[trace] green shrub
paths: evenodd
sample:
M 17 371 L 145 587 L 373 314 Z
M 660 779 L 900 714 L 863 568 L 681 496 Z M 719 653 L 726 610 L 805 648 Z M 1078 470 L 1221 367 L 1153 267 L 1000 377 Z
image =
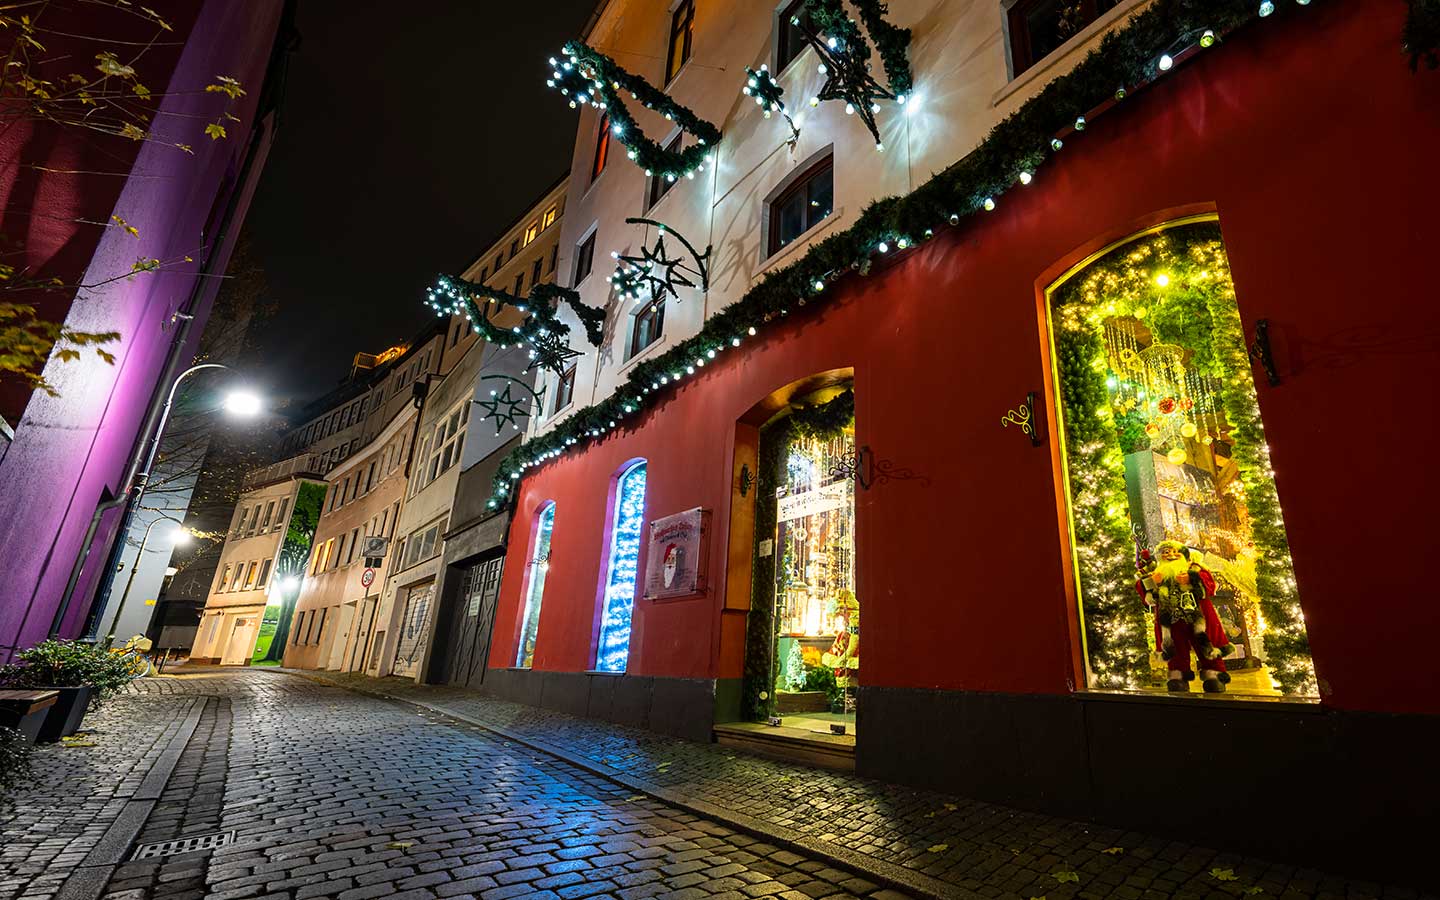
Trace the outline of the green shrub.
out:
M 130 661 L 100 645 L 61 640 L 47 640 L 19 653 L 20 663 L 0 667 L 0 686 L 11 688 L 72 687 L 88 685 L 94 688 L 96 701 L 102 700 L 114 694 L 128 683 L 133 677 Z
M 825 691 L 831 711 L 838 711 L 841 705 L 841 689 L 837 686 L 834 671 L 825 665 L 809 667 L 806 671 L 804 690 L 809 691 Z
M 30 743 L 22 733 L 15 729 L 0 727 L 0 809 L 4 806 L 8 796 L 27 780 L 30 772 Z

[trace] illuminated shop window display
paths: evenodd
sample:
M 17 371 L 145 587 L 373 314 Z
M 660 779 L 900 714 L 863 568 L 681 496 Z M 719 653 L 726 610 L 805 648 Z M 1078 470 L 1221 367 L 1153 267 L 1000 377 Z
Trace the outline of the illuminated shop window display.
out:
M 1316 694 L 1301 607 L 1233 283 L 1217 223 L 1190 221 L 1122 244 L 1070 274 L 1049 292 L 1072 539 L 1091 687 L 1243 695 Z
M 856 690 L 860 682 L 859 661 L 860 619 L 855 577 L 854 523 L 855 517 L 853 466 L 855 449 L 853 421 L 836 433 L 795 436 L 785 448 L 783 482 L 776 492 L 776 524 L 774 533 L 776 654 L 773 668 L 777 710 L 803 727 L 805 718 L 815 719 L 820 731 L 829 722 L 846 723 L 853 734 Z
M 554 523 L 555 503 L 549 502 L 539 514 L 534 541 L 534 548 L 528 566 L 528 583 L 516 662 L 516 667 L 529 668 L 533 663 L 542 599 L 549 566 L 551 541 Z
M 596 671 L 623 673 L 627 668 L 631 631 L 631 623 L 638 576 L 638 561 L 644 517 L 647 473 L 647 463 L 641 462 L 630 467 L 617 479 L 615 492 L 615 516 L 611 533 L 611 547 L 595 666 Z

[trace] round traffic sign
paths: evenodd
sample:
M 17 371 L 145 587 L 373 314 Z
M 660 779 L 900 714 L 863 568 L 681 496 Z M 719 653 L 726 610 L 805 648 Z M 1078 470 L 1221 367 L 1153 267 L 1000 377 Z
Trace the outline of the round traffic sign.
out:
M 368 588 L 373 583 L 375 576 L 375 570 L 372 568 L 366 568 L 362 574 L 361 578 L 361 582 L 363 586 Z

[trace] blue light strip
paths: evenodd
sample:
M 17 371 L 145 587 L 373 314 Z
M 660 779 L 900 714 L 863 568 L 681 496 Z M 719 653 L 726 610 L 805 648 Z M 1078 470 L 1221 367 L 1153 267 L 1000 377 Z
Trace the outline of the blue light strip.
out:
M 555 512 L 555 504 L 551 501 L 541 513 L 537 529 L 535 550 L 530 563 L 531 571 L 522 628 L 515 666 L 529 668 L 533 662 L 540 610 L 548 567 Z
M 638 562 L 644 513 L 647 476 L 647 463 L 641 462 L 628 469 L 618 480 L 616 510 L 612 533 L 610 560 L 596 661 L 596 671 L 623 673 L 627 668 L 633 608 L 638 576 Z

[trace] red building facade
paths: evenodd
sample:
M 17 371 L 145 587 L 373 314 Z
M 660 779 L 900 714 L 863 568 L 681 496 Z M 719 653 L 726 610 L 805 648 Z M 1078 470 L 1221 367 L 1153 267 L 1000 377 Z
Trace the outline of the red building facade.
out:
M 1284 29 L 1250 28 L 1106 114 L 1025 189 L 1008 192 L 996 210 L 834 283 L 821 310 L 791 309 L 788 319 L 699 371 L 602 441 L 530 469 L 520 483 L 491 647 L 489 689 L 513 699 L 707 740 L 713 725 L 739 716 L 756 549 L 755 494 L 741 473 L 756 470 L 759 426 L 792 399 L 826 386 L 854 386 L 854 444 L 868 452 L 869 484 L 854 491 L 855 580 L 866 614 L 855 767 L 860 774 L 1193 837 L 1193 823 L 1223 816 L 1223 841 L 1254 851 L 1394 871 L 1419 865 L 1421 835 L 1440 794 L 1431 758 L 1440 730 L 1440 675 L 1405 640 L 1440 628 L 1417 554 L 1438 491 L 1426 477 L 1401 481 L 1397 450 L 1426 448 L 1437 432 L 1423 400 L 1440 378 L 1440 318 L 1425 271 L 1440 188 L 1424 174 L 1440 137 L 1440 78 L 1410 71 L 1397 47 L 1404 4 L 1322 3 Z M 1254 378 L 1313 663 L 1317 697 L 1264 700 L 1099 690 L 1087 665 L 1047 291 L 1106 249 L 1185 220 L 1218 225 L 1247 339 L 1266 320 L 1278 384 L 1256 364 Z M 646 520 L 697 507 L 711 512 L 705 593 L 684 600 L 635 600 L 627 674 L 594 674 L 617 477 L 637 460 L 647 461 Z M 532 666 L 515 669 L 541 511 L 554 503 Z M 1210 798 L 1183 793 L 1187 818 L 1173 815 L 1184 771 L 1226 784 Z M 1001 422 L 1034 392 L 1041 444 Z M 1234 816 L 1235 797 L 1274 816 Z

